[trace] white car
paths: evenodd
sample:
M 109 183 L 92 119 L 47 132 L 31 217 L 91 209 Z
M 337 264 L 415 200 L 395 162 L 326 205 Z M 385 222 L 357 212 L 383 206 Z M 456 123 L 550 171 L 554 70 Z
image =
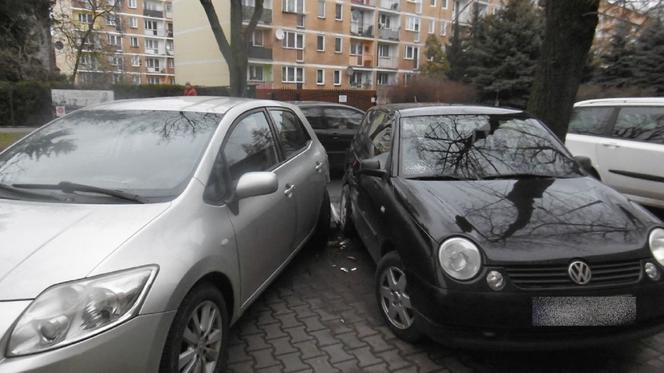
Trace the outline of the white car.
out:
M 596 176 L 605 183 L 621 192 L 631 199 L 645 205 L 664 208 L 664 98 L 619 98 L 589 100 L 576 103 L 566 139 L 566 145 L 574 156 L 589 158 Z

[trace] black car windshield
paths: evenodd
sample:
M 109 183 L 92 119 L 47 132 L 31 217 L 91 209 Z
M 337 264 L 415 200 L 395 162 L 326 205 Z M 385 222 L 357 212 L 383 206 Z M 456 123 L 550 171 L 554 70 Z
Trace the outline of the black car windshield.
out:
M 59 193 L 57 185 L 64 182 L 131 193 L 148 201 L 169 200 L 180 194 L 189 180 L 221 119 L 221 114 L 171 111 L 136 111 L 84 110 L 73 113 L 56 121 L 31 135 L 0 155 L 0 184 L 38 193 L 37 189 L 47 189 L 52 186 L 48 193 Z M 99 194 L 95 197 L 108 199 L 113 196 Z M 34 188 L 41 185 L 45 188 Z
M 422 116 L 402 118 L 400 127 L 401 149 L 400 174 L 407 178 L 428 178 L 443 177 L 459 179 L 472 179 L 522 177 L 568 177 L 579 176 L 577 165 L 564 148 L 539 121 L 522 115 L 442 115 L 438 116 Z

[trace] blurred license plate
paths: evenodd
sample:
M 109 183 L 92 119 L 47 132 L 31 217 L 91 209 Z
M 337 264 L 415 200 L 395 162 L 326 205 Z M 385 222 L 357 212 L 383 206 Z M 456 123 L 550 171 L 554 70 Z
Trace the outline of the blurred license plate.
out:
M 534 326 L 600 326 L 621 325 L 633 323 L 636 319 L 636 296 L 610 296 L 608 297 L 532 297 L 532 322 Z

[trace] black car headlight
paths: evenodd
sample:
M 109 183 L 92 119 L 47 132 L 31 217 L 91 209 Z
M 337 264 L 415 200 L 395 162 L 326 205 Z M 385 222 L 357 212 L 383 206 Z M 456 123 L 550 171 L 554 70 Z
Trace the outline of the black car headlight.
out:
M 652 253 L 654 257 L 660 265 L 664 266 L 664 229 L 660 228 L 656 228 L 651 231 L 649 238 L 649 246 Z
M 79 341 L 109 329 L 132 318 L 137 312 L 158 270 L 157 266 L 147 266 L 61 284 L 48 288 L 35 299 L 17 321 L 10 336 L 7 351 L 7 356 L 19 356 L 49 350 Z
M 455 237 L 447 240 L 440 246 L 438 256 L 440 264 L 446 274 L 457 280 L 468 280 L 476 276 L 480 271 L 482 263 L 480 251 L 474 243 L 467 239 L 459 237 Z

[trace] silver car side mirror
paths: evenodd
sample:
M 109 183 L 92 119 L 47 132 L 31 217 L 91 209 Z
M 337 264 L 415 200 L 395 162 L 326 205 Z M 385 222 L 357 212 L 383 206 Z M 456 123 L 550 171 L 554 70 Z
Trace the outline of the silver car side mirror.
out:
M 254 196 L 264 195 L 274 193 L 278 188 L 278 180 L 276 174 L 272 172 L 247 172 L 241 176 L 237 183 L 235 190 L 235 199 L 238 200 Z

